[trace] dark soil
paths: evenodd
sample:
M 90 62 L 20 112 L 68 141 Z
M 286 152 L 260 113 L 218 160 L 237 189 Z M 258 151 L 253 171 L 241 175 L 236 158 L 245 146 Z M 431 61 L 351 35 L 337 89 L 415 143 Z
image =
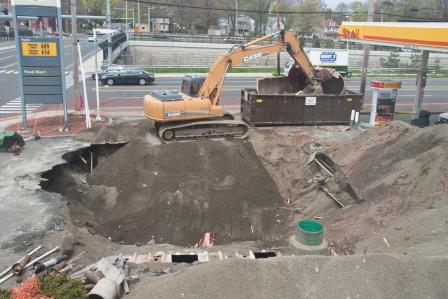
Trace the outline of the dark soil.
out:
M 275 184 L 268 174 L 255 153 L 250 142 L 230 140 L 181 142 L 159 145 L 151 145 L 142 138 L 133 138 L 128 135 L 130 142 L 106 157 L 95 159 L 98 163 L 93 172 L 87 176 L 70 162 L 64 169 L 58 169 L 57 179 L 53 177 L 52 185 L 64 186 L 63 190 L 52 190 L 65 194 L 70 201 L 70 212 L 73 220 L 87 225 L 92 233 L 110 237 L 113 241 L 127 244 L 146 243 L 152 240 L 157 243 L 168 243 L 186 246 L 194 246 L 205 232 L 215 232 L 215 244 L 227 244 L 234 241 L 259 240 L 271 240 L 281 222 L 275 208 L 281 205 L 282 200 Z M 47 191 L 53 189 L 47 186 Z

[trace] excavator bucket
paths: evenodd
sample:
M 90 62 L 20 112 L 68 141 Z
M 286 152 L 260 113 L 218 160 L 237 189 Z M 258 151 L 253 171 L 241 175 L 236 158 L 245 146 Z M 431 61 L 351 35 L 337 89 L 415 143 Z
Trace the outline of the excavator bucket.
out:
M 342 75 L 333 69 L 316 67 L 318 68 L 314 68 L 314 74 L 317 81 L 321 83 L 322 90 L 324 94 L 341 94 L 344 89 L 344 81 Z
M 316 82 L 320 83 L 320 88 L 317 86 L 312 86 L 305 75 L 300 68 L 296 67 L 292 67 L 289 72 L 288 75 L 289 80 L 294 90 L 299 91 L 301 90 L 305 93 L 319 93 L 321 92 L 325 94 L 341 94 L 344 89 L 344 81 L 342 76 L 336 71 L 332 69 L 323 68 L 317 67 L 313 69 L 314 74 Z

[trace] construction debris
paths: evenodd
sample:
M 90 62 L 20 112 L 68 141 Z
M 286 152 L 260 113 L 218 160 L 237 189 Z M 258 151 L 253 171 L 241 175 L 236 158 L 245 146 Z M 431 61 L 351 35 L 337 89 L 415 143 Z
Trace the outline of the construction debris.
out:
M 291 211 L 295 213 L 301 214 L 311 217 L 311 218 L 319 220 L 323 218 L 324 217 L 314 216 L 312 215 L 299 209 L 295 209 L 286 207 L 279 207 L 279 209 L 283 209 Z
M 26 269 L 48 256 L 59 250 L 59 247 L 56 247 L 49 251 L 48 251 L 35 259 L 34 260 L 29 262 L 23 267 L 22 271 Z M 14 272 L 7 275 L 0 279 L 0 284 L 4 283 L 6 281 L 15 275 L 15 273 Z
M 330 198 L 334 200 L 337 205 L 342 208 L 348 207 L 352 202 L 344 202 L 340 199 L 339 199 L 329 190 L 329 186 L 333 185 L 342 191 L 347 193 L 351 198 L 353 202 L 361 202 L 360 198 L 350 183 L 349 184 L 348 178 L 340 167 L 326 154 L 322 152 L 315 150 L 310 155 L 307 162 L 308 165 L 314 162 L 323 172 L 323 176 L 317 175 L 313 180 L 316 184 L 317 188 L 325 192 Z M 313 144 L 311 148 L 313 151 Z
M 17 155 L 19 154 L 21 149 L 25 146 L 25 142 L 22 136 L 16 132 L 12 131 L 0 131 L 0 150 L 4 150 L 8 151 Z

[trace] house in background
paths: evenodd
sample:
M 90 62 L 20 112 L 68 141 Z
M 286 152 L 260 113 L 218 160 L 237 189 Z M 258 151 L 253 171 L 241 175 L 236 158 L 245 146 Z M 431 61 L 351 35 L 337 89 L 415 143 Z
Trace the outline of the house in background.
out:
M 249 36 L 251 32 L 254 32 L 255 26 L 255 21 L 248 16 L 244 15 L 239 15 L 237 18 L 237 31 L 236 35 L 243 36 Z
M 248 16 L 244 15 L 239 15 L 237 18 L 237 31 L 235 35 L 240 36 L 249 36 L 255 29 L 255 21 Z M 217 23 L 219 27 L 225 29 L 226 33 L 224 34 L 229 35 L 233 32 L 234 28 L 233 23 L 234 18 L 228 17 L 222 17 L 220 18 L 219 18 Z
M 166 11 L 160 10 L 155 10 L 151 12 L 151 26 L 152 24 L 151 32 L 159 32 L 168 33 L 170 28 L 170 15 Z
M 334 19 L 326 19 L 324 23 L 323 37 L 327 39 L 337 39 L 338 37 L 338 33 L 339 27 L 341 24 L 342 23 L 338 20 Z
M 268 18 L 266 26 L 265 34 L 272 34 L 281 30 L 285 29 L 286 19 L 285 17 L 280 17 L 279 22 L 279 28 L 277 28 L 277 17 L 272 16 Z
M 226 28 L 221 27 L 217 26 L 210 26 L 208 29 L 208 35 L 211 36 L 223 36 L 227 35 L 227 31 Z

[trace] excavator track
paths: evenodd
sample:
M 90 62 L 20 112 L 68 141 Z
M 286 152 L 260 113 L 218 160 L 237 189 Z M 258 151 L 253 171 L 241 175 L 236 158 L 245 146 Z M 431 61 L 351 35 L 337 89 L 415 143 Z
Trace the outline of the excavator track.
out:
M 231 138 L 239 138 L 243 139 L 248 137 L 249 133 L 249 125 L 244 122 L 236 120 L 209 120 L 205 121 L 197 121 L 178 124 L 163 124 L 159 126 L 158 135 L 163 143 L 185 140 L 201 139 L 224 138 L 228 137 Z

